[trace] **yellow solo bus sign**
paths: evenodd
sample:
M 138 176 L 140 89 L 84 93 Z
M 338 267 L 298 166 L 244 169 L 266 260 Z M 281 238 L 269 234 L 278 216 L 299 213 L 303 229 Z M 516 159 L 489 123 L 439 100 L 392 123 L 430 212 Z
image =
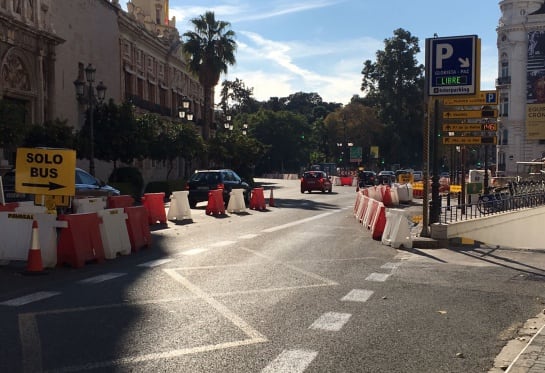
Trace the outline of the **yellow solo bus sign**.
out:
M 36 194 L 43 195 L 54 195 L 75 196 L 75 178 L 76 154 L 75 150 L 60 149 L 18 148 L 16 160 L 16 173 L 15 188 L 18 193 Z

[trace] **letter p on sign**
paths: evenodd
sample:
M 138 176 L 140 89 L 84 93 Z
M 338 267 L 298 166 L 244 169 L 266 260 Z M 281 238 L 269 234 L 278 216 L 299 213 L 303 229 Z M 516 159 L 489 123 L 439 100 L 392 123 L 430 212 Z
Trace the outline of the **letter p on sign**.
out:
M 447 43 L 438 43 L 436 46 L 436 62 L 435 64 L 437 69 L 442 69 L 442 64 L 443 60 L 448 59 L 453 55 L 454 51 L 454 50 L 451 44 Z

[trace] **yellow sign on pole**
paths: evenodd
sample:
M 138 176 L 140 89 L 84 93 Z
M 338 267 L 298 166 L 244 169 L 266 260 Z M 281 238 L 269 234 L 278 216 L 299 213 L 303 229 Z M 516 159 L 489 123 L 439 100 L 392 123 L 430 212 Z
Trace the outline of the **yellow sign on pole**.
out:
M 76 154 L 75 150 L 60 149 L 18 148 L 16 160 L 16 174 L 15 187 L 16 191 L 20 193 L 50 195 L 75 196 L 75 178 Z
M 460 110 L 458 111 L 447 111 L 443 112 L 443 119 L 462 119 L 479 118 L 483 118 L 483 111 L 481 110 Z M 497 117 L 497 110 L 490 110 L 489 117 Z
M 443 137 L 443 144 L 452 145 L 466 145 L 487 144 L 497 144 L 497 137 L 495 136 L 450 136 L 448 137 Z
M 476 95 L 472 96 L 467 96 L 463 97 L 457 96 L 446 96 L 443 100 L 443 105 L 456 106 L 468 106 L 491 105 L 498 105 L 498 96 L 497 91 L 493 90 L 487 91 L 479 91 Z
M 497 129 L 496 123 L 487 123 L 482 124 L 478 123 L 444 123 L 442 126 L 442 130 L 446 132 L 466 132 L 489 131 L 496 131 Z

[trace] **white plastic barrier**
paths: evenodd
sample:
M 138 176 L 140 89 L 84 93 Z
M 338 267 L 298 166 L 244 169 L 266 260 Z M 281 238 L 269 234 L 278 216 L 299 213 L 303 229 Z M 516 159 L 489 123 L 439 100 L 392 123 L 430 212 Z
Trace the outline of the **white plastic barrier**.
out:
M 110 259 L 115 259 L 118 253 L 120 254 L 127 255 L 131 253 L 131 245 L 126 222 L 129 216 L 125 213 L 123 208 L 115 208 L 113 209 L 109 209 L 101 210 L 97 212 L 102 221 L 99 227 L 104 249 L 105 258 Z
M 0 260 L 16 260 L 27 261 L 28 255 L 31 246 L 33 220 L 36 220 L 38 224 L 39 246 L 42 258 L 43 266 L 51 268 L 56 266 L 57 262 L 57 232 L 56 228 L 68 228 L 67 221 L 57 221 L 55 215 L 44 213 L 4 212 L 0 212 Z
M 398 187 L 394 187 L 390 189 L 392 205 L 395 206 L 399 206 L 400 202 Z
M 233 189 L 230 193 L 230 197 L 229 202 L 227 207 L 227 211 L 231 213 L 234 212 L 242 212 L 246 210 L 243 193 L 243 189 Z
M 382 244 L 398 248 L 402 246 L 405 248 L 412 248 L 412 236 L 409 227 L 411 223 L 406 211 L 401 209 L 386 209 L 386 223 L 382 237 Z
M 22 213 L 31 213 L 29 214 L 38 213 L 47 213 L 47 208 L 44 206 L 36 205 L 35 206 L 34 201 L 22 201 L 21 203 L 20 201 L 18 207 L 15 208 L 15 212 Z
M 170 199 L 170 206 L 167 215 L 167 220 L 177 220 L 192 219 L 191 210 L 189 203 L 188 198 L 189 191 L 174 191 Z
M 397 185 L 397 191 L 399 198 L 399 202 L 411 202 L 413 198 L 412 184 L 399 184 L 401 185 Z
M 74 198 L 72 202 L 73 208 L 76 213 L 91 213 L 100 211 L 106 209 L 107 205 L 106 199 L 101 197 L 93 197 L 91 198 Z

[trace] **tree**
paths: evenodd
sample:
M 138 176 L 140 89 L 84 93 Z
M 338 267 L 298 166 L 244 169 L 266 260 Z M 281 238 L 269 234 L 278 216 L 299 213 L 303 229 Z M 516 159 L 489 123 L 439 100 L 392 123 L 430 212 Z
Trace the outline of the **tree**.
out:
M 311 150 L 308 138 L 312 130 L 306 119 L 303 115 L 294 113 L 287 111 L 281 111 L 277 112 L 268 110 L 260 110 L 259 112 L 251 116 L 249 121 L 252 125 L 253 134 L 257 140 L 268 147 L 268 151 L 265 155 L 264 159 L 259 164 L 259 171 L 273 171 L 282 172 L 287 171 L 298 172 L 302 166 L 306 166 L 309 163 Z
M 0 100 L 0 147 L 5 149 L 8 156 L 8 160 L 14 161 L 16 148 L 21 144 L 27 133 L 30 126 L 25 119 L 26 113 L 25 107 L 17 102 L 4 99 L 5 100 Z
M 183 34 L 186 39 L 182 49 L 189 59 L 189 67 L 191 71 L 197 74 L 199 81 L 203 87 L 204 97 L 203 126 L 203 137 L 206 142 L 210 137 L 210 130 L 212 118 L 212 113 L 211 109 L 214 105 L 212 92 L 219 80 L 221 73 L 227 73 L 229 65 L 234 65 L 236 61 L 235 57 L 236 45 L 234 31 L 229 29 L 231 23 L 216 20 L 214 12 L 208 11 L 205 14 L 191 20 L 194 27 L 194 31 L 189 31 Z
M 224 113 L 231 111 L 238 113 L 251 113 L 257 111 L 259 104 L 253 97 L 253 88 L 247 88 L 242 80 L 236 78 L 235 81 L 224 80 L 222 83 L 222 89 L 220 93 L 220 103 L 218 104 Z
M 75 149 L 76 139 L 73 131 L 73 127 L 68 126 L 66 120 L 55 119 L 57 120 L 46 122 L 42 125 L 37 124 L 33 125 L 24 140 L 23 145 L 26 147 L 43 147 L 60 148 Z
M 422 132 L 424 117 L 424 76 L 424 67 L 418 64 L 416 57 L 420 50 L 418 43 L 418 38 L 412 36 L 410 32 L 400 28 L 394 31 L 394 37 L 385 40 L 385 49 L 376 53 L 376 62 L 364 61 L 363 76 L 361 90 L 367 94 L 363 101 L 367 105 L 377 109 L 378 116 L 386 127 L 380 146 L 390 163 L 400 163 L 406 166 L 413 165 L 420 165 L 422 161 Z

